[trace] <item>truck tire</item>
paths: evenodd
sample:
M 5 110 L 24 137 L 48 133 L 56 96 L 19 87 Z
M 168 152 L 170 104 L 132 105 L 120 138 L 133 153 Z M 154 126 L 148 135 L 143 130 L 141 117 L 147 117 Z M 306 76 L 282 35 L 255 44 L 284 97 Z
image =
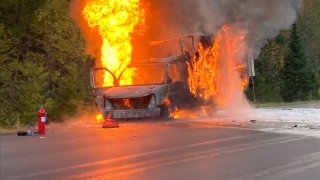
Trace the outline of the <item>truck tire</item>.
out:
M 161 105 L 160 114 L 160 118 L 165 119 L 169 119 L 170 117 L 170 113 L 169 109 L 170 109 L 168 106 L 164 105 L 162 107 Z

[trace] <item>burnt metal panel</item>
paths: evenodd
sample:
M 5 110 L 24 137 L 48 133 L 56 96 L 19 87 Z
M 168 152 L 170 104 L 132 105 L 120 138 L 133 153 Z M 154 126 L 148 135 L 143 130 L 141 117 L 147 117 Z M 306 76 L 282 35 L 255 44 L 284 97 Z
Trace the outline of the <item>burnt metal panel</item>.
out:
M 152 117 L 156 117 L 160 116 L 160 108 L 156 108 L 152 109 L 135 109 L 123 110 L 119 110 L 105 111 L 105 114 L 109 114 L 111 111 L 111 118 L 117 119 L 134 118 L 139 118 Z
M 142 85 L 138 86 L 126 86 L 114 87 L 106 89 L 103 93 L 104 97 L 109 98 L 132 98 L 146 96 L 156 92 L 159 89 L 166 85 Z

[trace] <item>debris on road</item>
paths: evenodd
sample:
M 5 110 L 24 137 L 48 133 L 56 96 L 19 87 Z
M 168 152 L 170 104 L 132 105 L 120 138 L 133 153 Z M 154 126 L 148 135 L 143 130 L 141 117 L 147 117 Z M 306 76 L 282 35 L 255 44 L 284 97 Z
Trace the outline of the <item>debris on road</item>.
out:
M 28 123 L 25 130 L 19 130 L 17 133 L 18 136 L 34 136 L 38 135 L 38 132 L 34 130 L 35 123 L 31 121 L 31 122 Z
M 111 119 L 111 117 L 112 113 L 110 112 L 106 118 L 104 123 L 102 124 L 102 128 L 117 128 L 121 127 L 118 125 L 120 124 L 115 121 Z
M 292 110 L 292 108 L 283 108 L 280 110 Z
M 288 133 L 297 134 L 320 138 L 320 134 L 318 129 L 312 129 L 315 127 L 320 126 L 320 113 L 319 109 L 313 107 L 318 104 L 307 104 L 305 105 L 298 105 L 288 111 L 285 111 L 281 108 L 259 108 L 255 109 L 253 113 L 247 117 L 248 121 L 251 119 L 255 119 L 258 121 L 253 128 L 268 131 L 279 133 Z
M 119 128 L 120 126 L 118 125 L 120 124 L 114 121 L 109 119 L 110 120 L 106 120 L 102 125 L 102 128 Z
M 19 136 L 35 136 L 39 134 L 37 132 L 29 131 L 18 131 L 17 134 Z

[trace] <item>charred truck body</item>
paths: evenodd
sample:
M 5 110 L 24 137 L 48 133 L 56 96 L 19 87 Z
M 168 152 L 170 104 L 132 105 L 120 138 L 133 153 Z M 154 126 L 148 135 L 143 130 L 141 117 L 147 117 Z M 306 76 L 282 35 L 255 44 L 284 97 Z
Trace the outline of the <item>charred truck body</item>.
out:
M 130 64 L 124 71 L 134 69 L 135 74 L 139 74 L 133 77 L 133 81 L 131 85 L 120 85 L 120 81 L 122 73 L 117 77 L 105 67 L 95 67 L 91 69 L 90 78 L 96 105 L 98 109 L 105 119 L 109 115 L 115 119 L 123 119 L 153 117 L 169 117 L 170 109 L 177 107 L 182 107 L 189 104 L 194 99 L 189 90 L 188 83 L 188 67 L 187 62 L 190 61 L 190 56 L 188 52 L 184 51 L 179 39 L 181 51 L 181 55 L 173 55 L 163 58 L 152 58 L 148 60 Z M 114 86 L 102 86 L 100 76 L 107 73 L 108 73 L 114 78 Z

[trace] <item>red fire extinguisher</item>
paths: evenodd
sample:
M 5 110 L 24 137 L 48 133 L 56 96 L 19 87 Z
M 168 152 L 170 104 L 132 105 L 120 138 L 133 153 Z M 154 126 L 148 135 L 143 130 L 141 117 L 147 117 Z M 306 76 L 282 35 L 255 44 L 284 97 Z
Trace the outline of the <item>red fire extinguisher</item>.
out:
M 41 135 L 45 135 L 45 130 L 46 116 L 46 112 L 44 108 L 43 107 L 42 105 L 38 111 L 38 134 Z

